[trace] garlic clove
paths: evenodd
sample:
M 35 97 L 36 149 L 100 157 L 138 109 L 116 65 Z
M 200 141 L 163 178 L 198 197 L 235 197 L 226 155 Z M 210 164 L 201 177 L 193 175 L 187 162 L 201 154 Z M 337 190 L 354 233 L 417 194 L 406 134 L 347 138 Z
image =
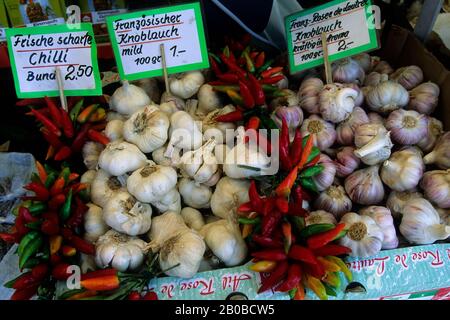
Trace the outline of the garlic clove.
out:
M 428 153 L 428 152 L 432 151 L 438 139 L 443 133 L 443 126 L 442 122 L 433 117 L 427 117 L 428 121 L 427 132 L 424 138 L 420 140 L 417 144 L 418 147 L 423 151 Z
M 297 94 L 299 99 L 299 103 L 300 107 L 309 113 L 315 114 L 319 113 L 319 95 L 324 85 L 321 79 L 317 78 L 310 78 L 303 81 L 301 85 Z
M 418 198 L 423 198 L 423 195 L 421 193 L 412 191 L 399 192 L 397 191 L 391 191 L 391 192 L 388 197 L 386 204 L 387 208 L 389 208 L 394 218 L 399 219 L 401 218 L 403 207 L 411 200 Z
M 363 163 L 370 165 L 375 165 L 389 158 L 391 151 L 393 145 L 390 138 L 390 134 L 382 125 L 367 123 L 369 124 L 363 124 L 358 127 L 355 132 L 355 145 L 359 148 L 354 151 L 355 155 L 360 158 Z
M 441 169 L 446 169 L 450 168 L 450 132 L 446 132 L 438 139 L 434 147 L 432 152 L 427 154 L 423 159 L 425 164 L 434 164 Z

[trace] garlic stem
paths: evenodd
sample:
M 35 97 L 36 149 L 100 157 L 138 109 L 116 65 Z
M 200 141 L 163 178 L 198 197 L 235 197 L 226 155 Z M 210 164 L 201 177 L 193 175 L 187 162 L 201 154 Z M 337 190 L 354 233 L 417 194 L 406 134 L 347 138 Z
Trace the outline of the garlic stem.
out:
M 438 240 L 443 240 L 447 239 L 450 235 L 450 226 L 448 226 L 441 224 L 435 224 L 427 227 L 427 231 L 432 234 L 433 234 L 437 241 Z
M 384 133 L 379 131 L 376 136 L 371 139 L 370 142 L 365 145 L 361 148 L 354 151 L 355 155 L 356 155 L 361 158 L 369 154 L 377 151 L 385 146 L 386 146 L 386 139 L 385 135 L 386 135 L 388 139 L 390 135 L 390 132 Z

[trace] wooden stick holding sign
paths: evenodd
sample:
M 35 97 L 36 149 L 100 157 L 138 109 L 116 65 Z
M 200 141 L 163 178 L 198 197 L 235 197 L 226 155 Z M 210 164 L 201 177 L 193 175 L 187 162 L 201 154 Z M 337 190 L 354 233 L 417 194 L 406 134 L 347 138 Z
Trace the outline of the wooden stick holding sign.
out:
M 56 67 L 55 70 L 58 87 L 61 104 L 62 108 L 67 112 L 68 112 L 67 101 L 66 97 L 64 94 L 64 83 L 62 77 L 61 71 L 59 67 Z
M 327 42 L 327 35 L 326 33 L 322 33 L 321 35 L 322 47 L 324 60 L 325 70 L 326 80 L 327 84 L 331 84 L 333 82 L 332 79 L 331 65 L 330 64 L 328 51 Z
M 163 43 L 161 44 L 160 45 L 160 51 L 162 63 L 163 72 L 166 90 L 168 96 L 171 96 L 171 92 L 170 91 L 168 75 L 166 61 L 164 45 Z

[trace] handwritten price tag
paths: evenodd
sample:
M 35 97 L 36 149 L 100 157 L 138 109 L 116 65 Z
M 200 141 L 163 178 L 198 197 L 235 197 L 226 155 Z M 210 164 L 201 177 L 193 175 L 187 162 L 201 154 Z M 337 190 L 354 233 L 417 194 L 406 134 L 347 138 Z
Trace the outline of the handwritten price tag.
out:
M 59 94 L 55 71 L 58 66 L 63 77 L 66 96 L 101 95 L 101 83 L 97 60 L 96 46 L 91 25 L 83 23 L 77 27 L 65 25 L 7 29 L 6 33 L 17 97 L 22 98 L 27 98 L 49 96 L 58 96 Z
M 321 40 L 321 34 L 326 32 L 329 57 L 330 61 L 334 61 L 363 52 L 377 48 L 378 44 L 370 0 L 336 0 L 317 7 L 296 13 L 285 18 L 285 27 L 287 35 L 289 61 L 291 73 L 294 73 L 323 64 L 323 54 Z
M 209 67 L 202 17 L 199 3 L 188 4 L 168 7 L 107 17 L 107 25 L 119 72 L 121 79 L 134 80 L 149 77 L 159 76 L 163 74 L 162 65 L 162 58 L 160 52 L 160 44 L 164 42 L 167 68 L 169 74 L 205 68 Z

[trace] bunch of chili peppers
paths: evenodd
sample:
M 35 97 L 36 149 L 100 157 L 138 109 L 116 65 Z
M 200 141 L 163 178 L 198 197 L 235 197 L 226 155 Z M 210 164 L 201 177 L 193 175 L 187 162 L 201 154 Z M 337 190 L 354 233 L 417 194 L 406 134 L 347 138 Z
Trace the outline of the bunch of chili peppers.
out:
M 24 99 L 17 102 L 16 106 L 27 106 L 31 108 L 27 115 L 34 116 L 41 125 L 40 132 L 49 145 L 47 151 L 46 160 L 51 159 L 58 161 L 66 160 L 74 154 L 80 152 L 84 144 L 88 139 L 106 145 L 109 141 L 107 137 L 100 132 L 106 127 L 106 110 L 97 103 L 84 107 L 84 99 L 69 99 L 68 107 L 70 111 L 67 111 L 57 105 L 53 98 L 46 97 L 42 98 Z
M 10 243 L 18 243 L 19 267 L 21 271 L 27 271 L 4 285 L 16 290 L 10 299 L 17 300 L 29 299 L 37 293 L 41 296 L 46 296 L 42 292 L 47 292 L 51 297 L 54 280 L 61 280 L 68 274 L 67 269 L 71 264 L 77 264 L 77 252 L 91 255 L 95 253 L 95 246 L 80 237 L 83 221 L 83 217 L 88 208 L 86 203 L 88 199 L 87 190 L 87 185 L 79 182 L 79 175 L 66 167 L 59 172 L 46 165 L 36 162 L 37 172 L 32 175 L 32 181 L 24 187 L 35 194 L 23 197 L 23 202 L 12 211 L 16 216 L 15 223 L 10 233 L 0 233 L 0 239 Z

